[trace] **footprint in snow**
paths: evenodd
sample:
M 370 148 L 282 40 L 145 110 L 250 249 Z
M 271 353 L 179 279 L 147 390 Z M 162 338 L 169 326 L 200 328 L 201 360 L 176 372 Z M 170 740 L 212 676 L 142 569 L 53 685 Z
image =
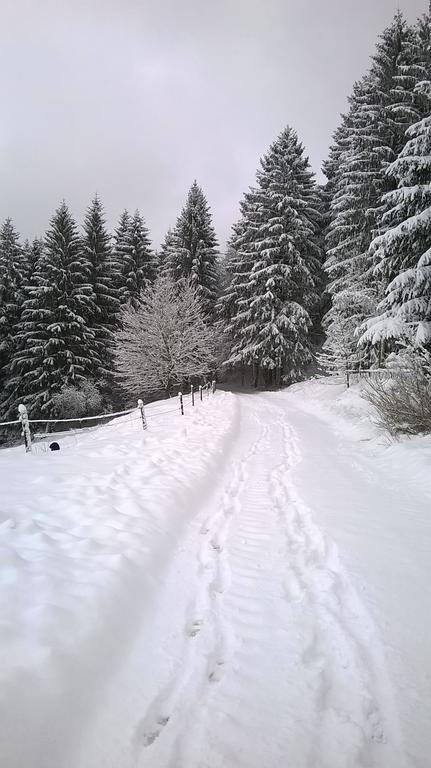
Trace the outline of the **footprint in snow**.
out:
M 136 734 L 136 739 L 146 747 L 150 746 L 160 735 L 163 729 L 169 721 L 169 716 L 158 716 L 153 722 L 150 727 L 149 727 L 147 722 L 144 721 L 138 728 Z
M 369 724 L 371 732 L 371 740 L 378 743 L 386 743 L 386 738 L 380 716 L 379 710 L 377 704 L 371 701 L 364 705 L 365 715 Z
M 195 620 L 191 622 L 190 622 L 186 628 L 186 634 L 190 637 L 194 637 L 200 632 L 203 622 L 202 620 Z
M 219 658 L 214 660 L 210 663 L 210 665 L 208 677 L 209 681 L 214 682 L 219 682 L 222 678 L 224 670 L 224 666 L 225 662 L 223 658 Z

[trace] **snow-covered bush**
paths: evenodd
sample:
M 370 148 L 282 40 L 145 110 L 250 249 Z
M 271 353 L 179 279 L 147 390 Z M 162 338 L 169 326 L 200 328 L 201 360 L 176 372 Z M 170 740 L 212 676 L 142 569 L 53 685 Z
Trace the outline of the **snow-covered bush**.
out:
M 96 415 L 101 411 L 102 403 L 102 397 L 98 389 L 94 383 L 89 380 L 78 386 L 64 386 L 59 393 L 53 396 L 53 405 L 59 418 L 77 418 L 85 416 Z
M 175 284 L 170 277 L 161 277 L 141 295 L 141 300 L 136 309 L 129 305 L 122 314 L 122 328 L 116 335 L 115 360 L 120 379 L 129 396 L 137 397 L 147 394 L 165 393 L 169 395 L 173 387 L 179 387 L 187 380 L 207 376 L 215 367 L 216 336 L 214 329 L 206 324 L 203 309 L 195 290 L 190 282 Z
M 376 410 L 379 425 L 388 430 L 391 435 L 396 436 L 402 434 L 414 435 L 431 433 L 431 371 L 429 357 L 410 355 L 409 368 L 404 355 L 398 364 L 394 361 L 392 365 L 390 378 L 379 377 L 367 383 L 364 395 Z

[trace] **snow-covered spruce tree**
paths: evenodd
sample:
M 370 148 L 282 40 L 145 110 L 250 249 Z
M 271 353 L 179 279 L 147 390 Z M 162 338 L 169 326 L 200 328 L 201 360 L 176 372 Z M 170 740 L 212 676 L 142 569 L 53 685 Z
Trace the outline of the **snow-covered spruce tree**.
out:
M 326 350 L 333 357 L 357 357 L 354 339 L 348 340 L 347 349 L 338 349 L 342 337 L 339 333 L 340 326 L 353 328 L 352 319 L 359 323 L 372 313 L 385 288 L 373 275 L 374 263 L 368 250 L 381 218 L 381 198 L 390 187 L 390 181 L 385 173 L 386 166 L 393 161 L 405 143 L 405 130 L 418 119 L 419 104 L 413 88 L 423 76 L 423 68 L 417 54 L 417 42 L 414 31 L 407 26 L 401 14 L 397 13 L 392 24 L 381 36 L 369 73 L 354 87 L 349 110 L 336 134 L 327 167 L 331 195 L 330 218 L 326 242 L 327 250 L 326 270 L 328 274 L 332 306 L 325 318 L 324 324 L 327 332 Z
M 130 302 L 135 306 L 137 306 L 141 292 L 147 288 L 154 280 L 156 276 L 156 259 L 151 247 L 149 232 L 139 211 L 136 211 L 134 215 L 129 222 L 129 226 L 125 241 L 123 281 L 124 285 L 123 296 L 123 301 Z
M 173 230 L 169 228 L 157 254 L 158 266 L 157 272 L 158 276 L 171 276 L 170 261 L 174 249 L 175 237 Z
M 11 219 L 7 217 L 0 231 L 0 393 L 5 385 L 6 377 L 6 368 L 10 361 L 15 347 L 16 328 L 19 318 L 21 305 L 23 297 L 22 291 L 26 278 L 26 255 L 19 242 L 19 237 Z M 4 398 L 0 395 L 0 400 Z
M 232 246 L 232 238 L 227 244 L 225 256 L 220 262 L 219 267 L 221 293 L 216 304 L 217 321 L 229 321 L 235 312 L 236 306 L 236 299 L 237 297 L 235 283 L 238 278 L 237 275 L 241 267 L 237 251 Z M 235 229 L 236 225 L 232 227 Z
M 219 289 L 219 278 L 217 264 L 218 253 L 217 248 L 217 241 L 207 200 L 202 190 L 195 180 L 189 192 L 186 203 L 170 236 L 170 241 L 167 245 L 166 249 L 169 268 L 169 273 L 174 281 L 190 281 L 201 301 L 207 316 L 213 316 Z
M 317 222 L 317 243 L 319 247 L 319 258 L 316 279 L 316 286 L 319 297 L 318 301 L 311 312 L 312 326 L 311 336 L 313 341 L 313 346 L 321 346 L 323 340 L 325 335 L 323 330 L 322 321 L 330 306 L 330 298 L 327 289 L 327 274 L 324 268 L 325 254 L 325 238 L 330 219 L 329 214 L 329 208 L 331 200 L 330 194 L 325 185 L 316 185 L 316 191 L 315 204 L 318 215 Z
M 168 277 L 160 277 L 144 291 L 138 304 L 125 307 L 122 314 L 122 328 L 117 332 L 115 356 L 118 374 L 130 400 L 159 393 L 169 395 L 174 387 L 178 388 L 186 380 L 206 376 L 214 367 L 215 332 L 206 325 L 202 306 L 195 290 L 189 280 L 177 285 Z
M 151 248 L 149 232 L 141 215 L 137 210 L 132 218 L 126 209 L 121 216 L 114 236 L 113 257 L 114 268 L 117 275 L 117 288 L 121 305 L 131 302 L 135 305 L 139 300 L 139 296 L 157 276 L 158 259 Z
M 368 271 L 367 255 L 372 233 L 372 224 L 367 215 L 370 204 L 374 206 L 378 203 L 383 171 L 383 158 L 380 143 L 367 134 L 367 107 L 375 98 L 372 80 L 367 76 L 354 85 L 353 94 L 350 99 L 350 109 L 337 132 L 335 141 L 324 169 L 327 174 L 331 197 L 329 213 L 329 222 L 326 233 L 326 256 L 325 269 L 328 276 L 328 293 L 330 297 L 330 306 L 323 320 L 323 326 L 327 337 L 322 349 L 328 369 L 335 370 L 356 366 L 358 361 L 357 340 L 354 332 L 365 316 L 372 312 L 376 302 L 376 290 L 375 281 L 368 281 L 365 277 Z
M 240 218 L 233 226 L 232 235 L 228 243 L 224 268 L 226 279 L 226 284 L 222 293 L 217 302 L 217 313 L 219 320 L 228 324 L 238 313 L 239 302 L 244 300 L 247 295 L 251 295 L 249 276 L 254 263 L 254 250 L 253 245 L 256 240 L 259 223 L 257 212 L 258 204 L 257 192 L 254 188 L 245 193 L 240 204 Z
M 408 141 L 397 158 L 388 168 L 386 172 L 389 178 L 397 184 L 397 188 L 384 196 L 383 201 L 387 209 L 382 220 L 385 231 L 372 242 L 370 249 L 373 259 L 378 262 L 375 271 L 378 277 L 382 276 L 387 286 L 384 298 L 379 305 L 377 315 L 366 322 L 361 342 L 375 345 L 384 341 L 389 352 L 395 341 L 410 342 L 416 345 L 431 346 L 431 116 L 431 81 L 421 83 L 419 90 L 428 103 L 427 116 L 407 130 Z
M 241 218 L 233 225 L 232 235 L 228 243 L 226 256 L 221 270 L 222 290 L 216 305 L 217 326 L 219 331 L 220 351 L 220 364 L 226 363 L 235 344 L 234 328 L 232 324 L 233 319 L 237 317 L 245 302 L 252 294 L 250 275 L 254 262 L 254 255 L 253 244 L 256 238 L 256 233 L 258 226 L 256 189 L 252 189 L 245 193 L 240 205 Z M 239 367 L 241 371 L 242 382 L 244 385 L 247 370 L 250 364 L 244 362 L 227 366 L 232 368 Z
M 18 402 L 26 403 L 32 415 L 55 415 L 53 396 L 61 390 L 64 385 L 77 385 L 100 369 L 101 363 L 98 357 L 92 325 L 96 312 L 95 298 L 91 283 L 90 265 L 84 254 L 76 225 L 64 201 L 53 216 L 35 272 L 27 289 L 29 297 L 24 301 L 17 334 L 17 349 L 9 366 L 10 376 L 7 389 L 9 412 L 14 413 Z
M 130 215 L 128 211 L 124 210 L 120 217 L 118 227 L 116 228 L 113 240 L 113 265 L 116 278 L 116 290 L 121 304 L 127 303 L 130 299 L 127 283 L 127 276 L 130 266 L 131 256 L 130 227 Z
M 313 176 L 302 145 L 291 128 L 287 127 L 280 135 L 261 162 L 261 168 L 257 174 L 258 187 L 249 193 L 243 212 L 247 218 L 238 228 L 240 264 L 234 286 L 236 311 L 227 327 L 235 341 L 227 364 L 254 366 L 257 386 L 259 370 L 263 370 L 268 383 L 273 378 L 290 382 L 300 379 L 311 359 L 311 317 L 319 300 L 318 291 L 321 263 L 321 254 L 318 242 L 319 232 L 319 201 Z M 252 263 L 249 273 L 242 272 L 241 264 Z
M 317 356 L 319 364 L 329 373 L 336 374 L 345 374 L 349 371 L 368 366 L 368 353 L 363 349 L 358 347 L 357 330 L 363 319 L 363 314 L 366 307 L 365 301 L 366 295 L 362 291 L 346 290 L 340 292 L 333 298 L 330 335 L 326 339 L 321 351 Z M 369 311 L 373 311 L 374 303 L 372 297 L 370 297 Z
M 112 367 L 112 351 L 113 335 L 118 325 L 118 315 L 120 308 L 120 295 L 118 266 L 112 249 L 110 236 L 106 229 L 103 208 L 100 200 L 96 194 L 86 213 L 84 224 L 84 232 L 82 240 L 83 253 L 90 266 L 90 280 L 94 295 L 96 310 L 92 325 L 99 358 L 102 363 L 102 369 L 96 372 L 96 378 L 106 377 Z
M 427 13 L 419 18 L 416 27 L 416 32 L 417 36 L 416 40 L 417 48 L 416 54 L 421 64 L 425 71 L 424 81 L 428 81 L 431 80 L 431 0 L 430 0 Z M 425 99 L 424 106 L 426 110 L 427 105 L 427 101 Z
M 23 271 L 24 275 L 23 282 L 23 286 L 27 286 L 31 280 L 31 277 L 35 271 L 38 260 L 39 259 L 43 249 L 43 240 L 40 238 L 35 238 L 30 244 L 29 240 L 26 240 L 23 247 L 23 257 L 24 267 Z

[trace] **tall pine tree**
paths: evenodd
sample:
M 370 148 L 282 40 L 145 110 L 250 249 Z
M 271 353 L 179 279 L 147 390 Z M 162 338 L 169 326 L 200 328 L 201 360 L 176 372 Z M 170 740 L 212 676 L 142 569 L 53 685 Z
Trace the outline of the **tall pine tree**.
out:
M 35 238 L 30 244 L 29 240 L 26 240 L 23 247 L 23 253 L 24 267 L 23 271 L 24 275 L 23 283 L 24 287 L 28 285 L 35 270 L 38 260 L 40 257 L 43 247 L 43 240 L 40 238 Z
M 117 277 L 118 298 L 122 304 L 131 303 L 134 307 L 138 306 L 140 293 L 147 288 L 155 279 L 157 271 L 157 259 L 151 248 L 149 232 L 140 213 L 137 210 L 132 218 L 126 209 L 121 216 L 114 238 L 113 257 L 113 262 Z
M 374 260 L 378 260 L 375 271 L 377 275 L 382 275 L 387 286 L 384 298 L 378 308 L 378 314 L 365 323 L 366 330 L 361 339 L 362 343 L 384 344 L 388 352 L 394 347 L 394 340 L 431 347 L 431 116 L 431 82 L 422 82 L 418 89 L 428 104 L 427 116 L 407 130 L 408 141 L 396 160 L 387 169 L 387 176 L 397 184 L 397 188 L 384 196 L 383 201 L 387 209 L 382 220 L 385 231 L 372 242 L 370 252 Z
M 0 231 L 0 394 L 5 385 L 7 364 L 9 364 L 14 350 L 16 329 L 19 318 L 23 287 L 26 280 L 26 255 L 19 242 L 19 237 L 11 219 L 7 218 Z
M 372 312 L 384 290 L 384 285 L 373 277 L 374 262 L 369 247 L 382 216 L 381 199 L 390 187 L 391 181 L 384 171 L 405 144 L 405 130 L 418 119 L 418 101 L 414 91 L 415 86 L 423 77 L 423 70 L 417 54 L 416 36 L 398 11 L 392 24 L 381 36 L 369 72 L 355 87 L 350 102 L 350 109 L 336 135 L 336 142 L 331 151 L 328 165 L 330 190 L 332 196 L 327 241 L 328 252 L 326 266 L 330 281 L 329 288 L 332 299 L 332 306 L 324 320 L 328 336 L 325 346 L 328 352 L 334 356 L 357 358 L 355 330 Z
M 166 245 L 166 250 L 168 265 L 168 272 L 174 281 L 190 280 L 208 316 L 213 316 L 219 289 L 219 277 L 217 263 L 218 256 L 216 235 L 212 223 L 211 213 L 205 195 L 195 180 L 189 192 L 186 203 L 179 217 Z
M 170 259 L 175 240 L 175 237 L 172 228 L 169 228 L 161 245 L 157 255 L 157 271 L 159 276 L 165 275 L 169 277 L 171 273 L 170 266 Z
M 137 209 L 130 221 L 129 233 L 130 257 L 125 275 L 126 279 L 126 290 L 128 293 L 128 299 L 135 308 L 138 304 L 141 292 L 147 289 L 151 283 L 155 280 L 156 274 L 156 257 L 152 250 L 149 232 L 139 211 Z
M 321 263 L 321 253 L 319 245 L 319 200 L 312 172 L 302 146 L 293 130 L 288 126 L 280 135 L 261 162 L 261 167 L 257 174 L 258 187 L 246 196 L 243 206 L 244 221 L 237 228 L 232 244 L 238 255 L 238 268 L 234 281 L 234 295 L 227 303 L 236 305 L 236 312 L 227 326 L 235 341 L 228 363 L 235 365 L 254 365 L 256 385 L 259 370 L 263 370 L 268 384 L 274 376 L 276 380 L 294 381 L 302 377 L 311 357 L 310 331 L 312 327 L 312 314 L 317 306 Z
M 257 233 L 259 222 L 257 214 L 258 203 L 257 190 L 253 188 L 244 194 L 243 198 L 240 202 L 240 218 L 233 226 L 233 232 L 228 244 L 224 267 L 226 276 L 226 284 L 222 294 L 217 301 L 217 313 L 220 320 L 224 323 L 228 323 L 237 315 L 240 304 L 245 300 L 246 296 L 251 296 L 249 276 L 254 264 L 254 253 L 253 244 L 257 238 Z
M 76 385 L 96 373 L 100 366 L 94 332 L 91 327 L 96 311 L 95 297 L 91 284 L 91 265 L 84 253 L 76 225 L 64 201 L 54 215 L 44 241 L 44 247 L 28 289 L 28 297 L 24 302 L 20 320 L 17 330 L 17 348 L 9 367 L 10 376 L 7 386 L 9 411 L 13 413 L 18 402 L 26 403 L 32 415 L 56 415 L 52 397 L 66 385 Z
M 128 211 L 124 210 L 120 217 L 119 223 L 114 235 L 113 246 L 113 264 L 116 277 L 116 289 L 121 305 L 128 302 L 129 296 L 126 284 L 126 277 L 131 257 L 130 228 L 130 215 Z
M 118 316 L 120 308 L 120 299 L 118 266 L 114 256 L 110 237 L 107 231 L 101 202 L 97 194 L 87 211 L 84 223 L 84 233 L 82 243 L 84 256 L 90 267 L 90 281 L 94 294 L 96 309 L 92 323 L 98 355 L 102 363 L 102 369 L 96 373 L 96 377 L 106 376 L 112 368 L 111 348 L 113 343 L 113 335 L 118 326 Z

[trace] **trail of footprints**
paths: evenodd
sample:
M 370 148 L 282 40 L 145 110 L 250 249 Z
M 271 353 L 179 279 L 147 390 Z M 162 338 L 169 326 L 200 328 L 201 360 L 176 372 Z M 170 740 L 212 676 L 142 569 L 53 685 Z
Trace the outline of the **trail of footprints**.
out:
M 247 467 L 269 429 L 265 426 L 260 428 L 258 437 L 234 469 L 233 476 L 228 488 L 223 494 L 220 508 L 213 517 L 204 524 L 200 532 L 207 537 L 202 549 L 200 557 L 206 564 L 206 568 L 212 574 L 204 588 L 209 598 L 213 625 L 212 632 L 215 642 L 208 666 L 208 680 L 213 683 L 221 680 L 225 671 L 230 653 L 229 649 L 230 643 L 229 632 L 223 618 L 219 601 L 220 597 L 230 585 L 231 579 L 231 570 L 225 544 L 232 518 L 241 511 L 240 497 L 247 479 Z
M 234 468 L 231 481 L 222 496 L 220 506 L 214 514 L 204 521 L 199 530 L 203 540 L 198 552 L 198 563 L 199 587 L 190 611 L 191 618 L 186 622 L 184 634 L 188 645 L 184 648 L 184 654 L 182 670 L 176 670 L 166 688 L 158 695 L 137 727 L 135 733 L 135 741 L 137 746 L 149 747 L 155 742 L 169 722 L 188 680 L 196 653 L 196 643 L 206 621 L 212 621 L 211 635 L 214 639 L 213 651 L 208 655 L 206 675 L 208 683 L 216 683 L 221 680 L 226 667 L 229 641 L 226 635 L 217 601 L 226 589 L 230 580 L 230 569 L 224 548 L 230 522 L 233 516 L 239 509 L 239 497 L 247 477 L 246 468 L 250 459 L 255 453 L 268 428 L 264 427 L 252 446 Z
M 378 703 L 380 685 L 375 672 L 380 663 L 372 658 L 366 643 L 371 646 L 369 621 L 349 584 L 343 574 L 335 546 L 327 540 L 312 520 L 310 513 L 293 494 L 286 481 L 289 471 L 300 458 L 290 426 L 285 421 L 283 425 L 284 441 L 284 455 L 282 463 L 271 473 L 270 483 L 272 496 L 285 537 L 287 575 L 283 586 L 287 601 L 303 602 L 315 613 L 314 628 L 302 655 L 303 667 L 318 670 L 317 692 L 320 699 L 320 723 L 316 723 L 315 754 L 309 765 L 318 765 L 320 745 L 319 729 L 324 740 L 324 718 L 335 713 L 341 724 L 349 722 L 361 735 L 356 757 L 358 764 L 372 765 L 371 744 L 386 742 L 383 718 Z M 349 670 L 350 686 L 342 686 L 336 667 Z
M 379 689 L 373 670 L 375 666 L 367 648 L 367 617 L 359 616 L 361 608 L 343 574 L 334 544 L 328 542 L 288 483 L 289 473 L 300 457 L 292 432 L 281 411 L 279 424 L 282 434 L 282 461 L 254 484 L 252 493 L 242 494 L 252 458 L 259 448 L 262 456 L 269 448 L 269 426 L 260 423 L 258 437 L 234 468 L 231 480 L 215 513 L 200 526 L 203 541 L 198 551 L 198 590 L 191 606 L 184 633 L 186 641 L 182 672 L 176 672 L 165 690 L 157 697 L 137 731 L 137 740 L 147 748 L 154 743 L 169 722 L 192 673 L 203 628 L 213 647 L 209 654 L 205 647 L 201 658 L 206 659 L 206 682 L 211 686 L 221 681 L 229 663 L 232 642 L 226 616 L 237 605 L 241 610 L 234 619 L 252 641 L 254 633 L 260 643 L 258 609 L 250 589 L 257 577 L 262 582 L 256 556 L 271 538 L 261 512 L 269 502 L 278 521 L 278 536 L 284 538 L 284 581 L 279 586 L 287 602 L 305 606 L 305 614 L 314 616 L 312 628 L 302 653 L 302 664 L 312 675 L 316 707 L 315 739 L 309 761 L 310 768 L 319 764 L 319 752 L 325 749 L 325 717 L 337 717 L 342 731 L 346 722 L 360 734 L 356 757 L 358 764 L 373 765 L 370 744 L 386 741 L 383 719 L 377 704 Z M 208 691 L 202 681 L 197 694 L 185 705 L 198 711 Z M 226 553 L 226 540 L 233 518 L 242 519 Z M 352 688 L 340 685 L 339 668 L 347 668 L 352 679 Z M 222 610 L 221 601 L 235 574 L 234 585 L 229 592 L 229 611 Z M 270 579 L 263 589 L 270 596 L 277 587 Z

